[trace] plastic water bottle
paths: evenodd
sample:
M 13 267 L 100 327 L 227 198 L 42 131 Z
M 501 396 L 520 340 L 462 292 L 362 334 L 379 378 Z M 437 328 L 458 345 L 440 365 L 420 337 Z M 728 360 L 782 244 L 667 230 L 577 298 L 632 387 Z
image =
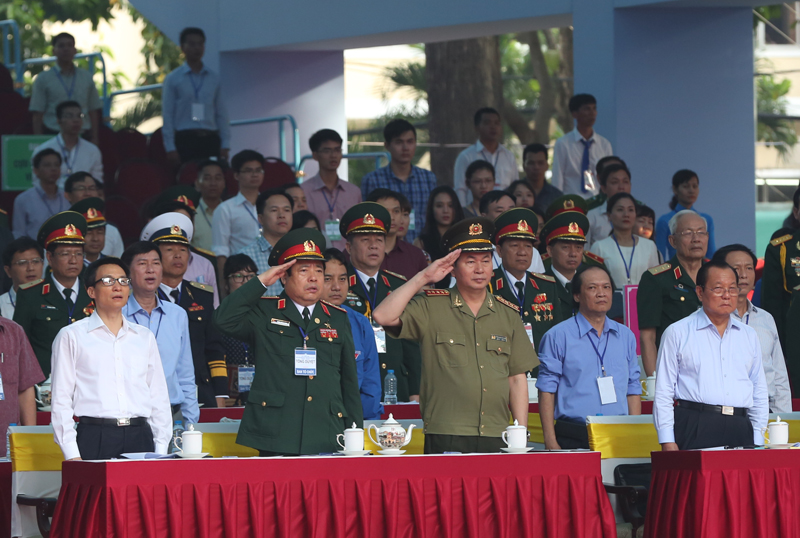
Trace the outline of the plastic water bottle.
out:
M 6 453 L 5 460 L 10 461 L 11 461 L 10 448 L 10 432 L 7 428 L 6 437 Z M 8 428 L 13 427 L 18 425 L 15 423 L 10 423 Z
M 180 438 L 184 431 L 183 424 L 181 420 L 174 421 L 173 433 L 172 438 L 170 443 L 169 452 L 172 453 L 180 452 L 180 449 L 176 446 L 175 441 L 176 438 Z
M 397 404 L 397 379 L 395 375 L 393 370 L 388 370 L 388 372 L 384 379 L 384 404 L 389 405 L 393 405 Z

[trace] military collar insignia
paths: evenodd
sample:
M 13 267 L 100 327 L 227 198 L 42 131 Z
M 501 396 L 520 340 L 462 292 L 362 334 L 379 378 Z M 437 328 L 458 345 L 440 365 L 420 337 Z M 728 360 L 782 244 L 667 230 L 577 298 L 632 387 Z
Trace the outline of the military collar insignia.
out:
M 680 279 L 682 275 L 682 273 L 680 269 L 680 267 L 675 267 L 674 272 L 675 277 L 676 279 Z

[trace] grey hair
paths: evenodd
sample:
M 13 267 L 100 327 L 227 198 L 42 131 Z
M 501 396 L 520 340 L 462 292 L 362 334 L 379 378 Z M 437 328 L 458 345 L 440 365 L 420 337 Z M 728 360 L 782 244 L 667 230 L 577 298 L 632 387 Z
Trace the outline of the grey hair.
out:
M 703 221 L 708 230 L 708 223 L 705 217 L 692 210 L 686 209 L 678 212 L 670 219 L 668 224 L 671 235 L 674 235 L 678 225 L 678 222 L 683 216 L 692 215 L 700 217 Z

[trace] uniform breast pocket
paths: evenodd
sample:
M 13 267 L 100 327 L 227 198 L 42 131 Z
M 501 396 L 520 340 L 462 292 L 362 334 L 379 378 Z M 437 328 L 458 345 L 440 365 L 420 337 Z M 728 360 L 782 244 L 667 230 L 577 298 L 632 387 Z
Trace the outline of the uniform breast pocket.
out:
M 328 336 L 324 336 L 317 332 L 313 340 L 313 344 L 310 341 L 309 348 L 312 344 L 317 350 L 317 354 L 318 360 L 322 360 L 334 368 L 339 369 L 341 365 L 341 359 L 342 343 L 340 338 L 335 338 Z
M 467 358 L 466 339 L 464 335 L 451 333 L 436 333 L 436 344 L 437 354 L 440 364 L 445 367 L 464 367 L 467 363 Z
M 496 371 L 507 376 L 509 371 L 508 363 L 510 356 L 510 339 L 507 337 L 502 337 L 506 340 L 488 339 L 486 343 L 486 350 L 491 367 Z
M 679 303 L 685 303 L 691 299 L 691 294 L 695 293 L 694 290 L 689 290 L 688 288 L 684 288 L 678 289 L 674 288 L 669 291 L 669 297 L 672 302 Z

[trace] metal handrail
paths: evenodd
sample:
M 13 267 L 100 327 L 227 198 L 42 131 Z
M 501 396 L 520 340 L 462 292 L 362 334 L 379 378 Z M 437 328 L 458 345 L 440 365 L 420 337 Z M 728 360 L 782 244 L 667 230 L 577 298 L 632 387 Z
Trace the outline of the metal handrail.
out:
M 101 69 L 103 81 L 103 86 L 102 99 L 108 99 L 108 86 L 106 72 L 106 67 L 103 55 L 101 52 L 94 52 L 92 53 L 82 53 L 74 55 L 74 59 L 93 58 L 99 59 L 101 65 Z M 40 65 L 57 62 L 57 58 L 53 56 L 48 57 L 36 58 L 27 59 L 21 62 L 22 71 L 24 72 L 26 67 L 32 65 Z M 92 77 L 95 71 L 94 62 L 90 61 L 89 66 L 89 72 Z
M 14 20 L 4 20 L 0 22 L 0 29 L 2 29 L 2 36 L 4 41 L 3 52 L 3 61 L 7 68 L 14 68 L 15 76 L 15 86 L 18 92 L 22 94 L 24 85 L 23 82 L 23 72 L 21 58 L 21 44 L 18 23 Z M 8 45 L 7 35 L 11 33 L 13 44 L 12 44 L 14 59 L 14 64 L 10 64 L 11 56 L 11 51 Z
M 103 118 L 110 118 L 111 108 L 113 98 L 118 95 L 141 93 L 148 91 L 154 91 L 162 89 L 163 84 L 152 84 L 134 88 L 118 90 L 110 93 L 103 101 Z
M 296 172 L 302 163 L 300 155 L 300 140 L 299 131 L 295 119 L 290 115 L 281 115 L 283 116 L 268 117 L 242 120 L 234 120 L 229 122 L 229 126 L 235 126 L 250 125 L 260 123 L 278 122 L 280 159 L 290 165 Z M 287 162 L 286 157 L 287 156 L 284 124 L 287 120 L 290 124 L 293 132 L 293 148 L 294 158 L 292 162 Z
M 391 161 L 391 156 L 389 152 L 383 151 L 385 152 L 373 152 L 355 153 L 343 154 L 342 157 L 349 159 L 368 159 L 375 158 L 376 169 L 380 168 L 381 164 L 381 159 L 385 157 L 388 165 Z M 310 154 L 304 156 L 300 159 L 300 163 L 297 169 L 296 174 L 299 183 L 301 183 L 304 177 L 304 166 L 306 161 L 310 160 L 314 157 Z

